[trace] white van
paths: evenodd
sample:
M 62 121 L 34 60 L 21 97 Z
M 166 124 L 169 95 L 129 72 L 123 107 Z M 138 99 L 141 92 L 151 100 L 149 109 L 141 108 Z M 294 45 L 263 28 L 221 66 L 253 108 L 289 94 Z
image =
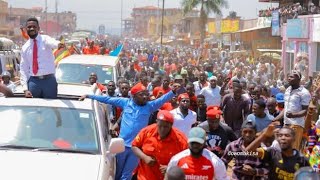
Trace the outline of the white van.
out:
M 86 85 L 68 85 L 64 84 L 59 86 L 59 93 L 57 99 L 29 98 L 20 97 L 17 93 L 15 97 L 5 98 L 1 99 L 0 104 L 0 114 L 1 118 L 0 125 L 0 180 L 19 180 L 21 179 L 34 180 L 113 180 L 115 176 L 116 164 L 115 159 L 115 155 L 124 151 L 124 141 L 120 138 L 112 138 L 109 132 L 110 123 L 106 117 L 103 105 L 95 100 L 87 99 L 83 101 L 78 101 L 79 95 L 90 94 L 101 95 L 101 92 L 97 88 Z
M 57 66 L 56 71 L 56 77 L 58 83 L 81 84 L 89 80 L 89 75 L 93 72 L 97 74 L 98 79 L 97 81 L 105 86 L 110 80 L 116 82 L 119 75 L 119 70 L 120 66 L 118 57 L 99 55 L 71 55 L 61 60 Z

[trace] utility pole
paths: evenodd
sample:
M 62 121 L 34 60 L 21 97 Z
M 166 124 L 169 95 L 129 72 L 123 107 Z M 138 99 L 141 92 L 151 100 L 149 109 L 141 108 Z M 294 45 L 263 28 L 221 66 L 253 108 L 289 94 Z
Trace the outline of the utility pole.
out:
M 158 5 L 157 14 L 156 29 L 156 35 L 158 39 L 159 32 L 159 28 L 160 14 L 160 0 L 158 0 Z
M 120 31 L 120 37 L 122 38 L 123 31 L 122 27 L 123 29 L 122 25 L 123 27 L 123 0 L 121 0 L 121 22 L 120 26 L 121 24 Z
M 162 9 L 162 15 L 161 30 L 161 38 L 160 36 L 161 40 L 160 38 L 161 49 L 162 51 L 163 37 L 163 32 L 164 18 L 164 6 L 165 0 L 163 0 Z
M 45 0 L 45 12 L 46 26 L 46 34 L 48 34 L 48 21 L 47 12 L 48 8 L 47 4 L 47 0 Z
M 57 38 L 59 34 L 59 25 L 60 27 L 59 21 L 58 6 L 58 0 L 55 0 L 55 12 L 57 20 L 56 34 Z

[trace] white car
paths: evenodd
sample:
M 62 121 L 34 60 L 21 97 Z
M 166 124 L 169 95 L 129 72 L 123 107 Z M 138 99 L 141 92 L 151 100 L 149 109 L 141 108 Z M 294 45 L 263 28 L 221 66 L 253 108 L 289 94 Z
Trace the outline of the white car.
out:
M 81 101 L 78 100 L 80 94 L 100 94 L 99 90 L 94 91 L 97 87 L 83 86 L 59 85 L 59 94 L 57 99 L 45 99 L 33 98 L 27 99 L 22 97 L 0 98 L 0 180 L 19 180 L 23 179 L 32 180 L 70 180 L 74 179 L 79 180 L 109 180 L 114 179 L 115 171 L 115 154 L 124 151 L 124 143 L 122 138 L 111 138 L 108 129 L 109 124 L 106 118 L 103 105 L 95 101 L 88 99 Z M 72 91 L 76 95 L 70 96 Z
M 97 82 L 106 85 L 110 81 L 117 82 L 117 78 L 119 75 L 118 71 L 120 66 L 119 63 L 119 58 L 117 57 L 101 55 L 71 55 L 61 60 L 58 64 L 56 70 L 56 79 L 59 84 L 64 83 L 81 84 L 87 82 L 91 73 L 96 73 L 98 78 Z

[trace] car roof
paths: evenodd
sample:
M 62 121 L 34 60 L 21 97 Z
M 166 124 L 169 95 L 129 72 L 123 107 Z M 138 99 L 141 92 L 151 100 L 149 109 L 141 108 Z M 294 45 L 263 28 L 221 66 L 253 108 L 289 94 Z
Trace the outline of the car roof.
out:
M 63 59 L 58 63 L 61 64 L 80 64 L 97 65 L 116 66 L 118 62 L 119 58 L 118 57 L 101 55 L 72 55 Z
M 9 106 L 13 107 L 18 106 L 40 107 L 48 107 L 67 108 L 82 109 L 89 110 L 93 110 L 93 107 L 90 99 L 85 99 L 87 100 L 82 101 L 67 99 L 51 99 L 33 98 L 13 97 L 7 98 L 1 97 L 0 100 L 0 107 L 3 106 Z
M 70 108 L 81 109 L 92 110 L 93 106 L 90 99 L 86 99 L 83 101 L 79 101 L 78 98 L 83 95 L 88 94 L 95 94 L 98 90 L 96 86 L 97 85 L 90 85 L 82 84 L 84 85 L 78 84 L 65 84 L 61 83 L 63 84 L 58 84 L 58 98 L 56 99 L 33 98 L 24 98 L 22 93 L 15 93 L 16 97 L 4 98 L 4 97 L 0 99 L 0 106 L 26 106 L 49 107 L 53 107 Z
M 95 88 L 96 87 L 85 84 L 73 84 L 63 83 L 59 83 L 58 86 L 58 94 L 61 95 L 69 95 L 80 96 L 88 94 L 94 94 L 94 90 Z

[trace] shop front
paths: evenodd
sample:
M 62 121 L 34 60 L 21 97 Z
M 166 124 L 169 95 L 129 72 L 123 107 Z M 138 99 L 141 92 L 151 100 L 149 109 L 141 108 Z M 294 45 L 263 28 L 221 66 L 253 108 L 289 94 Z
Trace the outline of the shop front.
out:
M 282 29 L 282 64 L 284 68 L 284 74 L 286 75 L 295 69 L 299 70 L 303 76 L 303 80 L 307 81 L 309 76 L 313 76 L 314 72 L 320 71 L 320 63 L 316 60 L 320 58 L 320 21 L 320 15 L 308 15 L 306 16 L 301 16 L 297 19 L 289 19 L 288 22 L 281 27 Z

